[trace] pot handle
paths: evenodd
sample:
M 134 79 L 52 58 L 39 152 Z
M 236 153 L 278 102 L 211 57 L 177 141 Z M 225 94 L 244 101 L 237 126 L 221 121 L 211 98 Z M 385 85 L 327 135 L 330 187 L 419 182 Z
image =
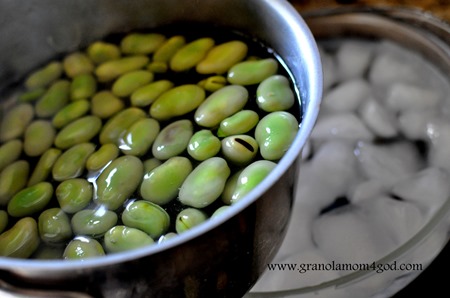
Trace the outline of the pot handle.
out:
M 52 290 L 34 289 L 24 289 L 17 287 L 11 285 L 0 279 L 0 297 L 5 298 L 94 298 L 87 294 L 83 293 L 67 291 Z

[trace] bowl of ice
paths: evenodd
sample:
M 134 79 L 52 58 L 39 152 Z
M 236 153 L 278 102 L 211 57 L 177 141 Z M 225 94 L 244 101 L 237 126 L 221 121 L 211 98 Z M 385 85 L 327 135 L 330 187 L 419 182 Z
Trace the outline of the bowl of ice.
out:
M 324 72 L 324 95 L 318 119 L 308 144 L 302 155 L 293 214 L 286 237 L 277 255 L 248 297 L 389 297 L 404 287 L 422 272 L 433 260 L 449 240 L 450 230 L 450 99 L 450 57 L 449 28 L 447 24 L 423 12 L 400 9 L 348 9 L 318 11 L 305 17 L 319 44 Z

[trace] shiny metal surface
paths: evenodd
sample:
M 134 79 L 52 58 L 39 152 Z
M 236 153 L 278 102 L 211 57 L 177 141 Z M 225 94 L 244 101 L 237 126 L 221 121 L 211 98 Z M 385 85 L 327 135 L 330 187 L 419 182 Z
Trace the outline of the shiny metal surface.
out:
M 303 115 L 300 131 L 289 150 L 266 180 L 235 206 L 228 216 L 209 222 L 181 235 L 172 241 L 163 244 L 82 262 L 70 261 L 47 261 L 0 258 L 0 280 L 21 289 L 31 289 L 78 292 L 95 297 L 119 298 L 124 297 L 240 297 L 249 289 L 274 255 L 283 238 L 290 215 L 296 160 L 311 131 L 317 117 L 322 91 L 322 72 L 320 60 L 315 42 L 307 26 L 294 8 L 285 0 L 218 0 L 110 1 L 106 0 L 84 1 L 31 0 L 26 2 L 10 1 L 0 1 L 0 91 L 21 78 L 24 74 L 57 55 L 70 52 L 110 33 L 128 31 L 132 29 L 147 28 L 178 22 L 198 22 L 232 28 L 251 35 L 265 42 L 283 58 L 295 79 L 300 92 Z

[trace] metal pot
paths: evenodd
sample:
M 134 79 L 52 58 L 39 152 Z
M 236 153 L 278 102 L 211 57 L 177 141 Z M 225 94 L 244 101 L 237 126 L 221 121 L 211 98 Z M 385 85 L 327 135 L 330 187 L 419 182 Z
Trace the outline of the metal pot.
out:
M 186 1 L 169 0 L 153 1 L 110 1 L 106 0 L 86 1 L 30 1 L 25 2 L 5 1 L 0 2 L 0 91 L 8 88 L 8 84 L 16 82 L 27 72 L 58 54 L 67 53 L 114 32 L 124 32 L 134 29 L 151 28 L 178 22 L 192 22 L 217 25 L 241 31 L 259 39 L 275 50 L 282 58 L 291 72 L 300 93 L 302 115 L 298 115 L 302 120 L 299 132 L 292 146 L 272 173 L 225 217 L 199 226 L 166 243 L 86 261 L 60 261 L 24 260 L 0 258 L 0 294 L 10 292 L 17 296 L 24 295 L 47 297 L 239 297 L 249 289 L 274 255 L 283 238 L 290 214 L 297 158 L 311 131 L 316 119 L 322 92 L 322 70 L 316 44 L 307 26 L 297 12 L 287 1 L 279 0 L 264 1 L 258 0 L 208 0 Z

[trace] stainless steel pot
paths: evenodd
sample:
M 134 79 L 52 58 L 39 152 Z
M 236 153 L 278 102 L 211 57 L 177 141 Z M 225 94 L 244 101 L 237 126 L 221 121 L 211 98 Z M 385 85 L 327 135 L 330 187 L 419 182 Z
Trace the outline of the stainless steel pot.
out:
M 213 24 L 238 30 L 251 35 L 265 42 L 281 56 L 292 73 L 300 92 L 302 112 L 302 123 L 298 134 L 293 144 L 274 171 L 224 218 L 209 222 L 181 235 L 172 241 L 159 245 L 85 261 L 47 261 L 0 258 L 0 293 L 14 292 L 18 296 L 24 293 L 45 297 L 126 297 L 240 297 L 251 287 L 273 256 L 282 240 L 290 215 L 296 160 L 312 129 L 317 115 L 322 91 L 322 77 L 320 60 L 315 42 L 308 28 L 297 12 L 286 0 L 207 0 L 185 1 L 172 0 L 150 1 L 110 1 L 106 0 L 84 1 L 31 0 L 26 2 L 0 1 L 0 92 L 21 78 L 24 74 L 58 54 L 68 53 L 110 33 L 127 31 L 132 29 L 151 28 L 178 22 L 193 22 L 205 24 Z

